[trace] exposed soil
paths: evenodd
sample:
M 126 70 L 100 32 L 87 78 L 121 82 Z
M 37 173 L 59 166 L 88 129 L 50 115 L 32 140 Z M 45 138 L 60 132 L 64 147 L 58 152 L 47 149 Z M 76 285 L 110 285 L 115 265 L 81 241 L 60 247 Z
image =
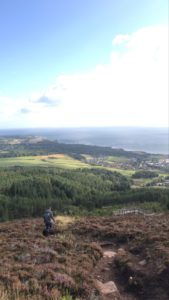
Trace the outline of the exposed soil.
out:
M 114 281 L 120 296 L 119 299 L 126 300 L 137 300 L 137 299 L 132 293 L 128 292 L 125 291 L 123 286 L 124 285 L 120 284 L 119 279 L 116 274 L 116 270 L 114 262 L 114 259 L 117 254 L 113 247 L 111 247 L 105 244 L 102 244 L 103 253 L 103 257 L 101 258 L 99 262 L 94 269 L 93 273 L 92 274 L 93 278 L 100 282 L 105 283 Z M 111 295 L 108 294 L 108 296 L 104 295 L 104 300 L 109 300 L 111 296 L 111 300 L 115 299 L 116 296 L 113 297 L 113 294 Z M 97 291 L 94 292 L 95 296 L 97 296 Z M 98 299 L 102 299 L 99 296 Z M 94 298 L 97 299 L 97 298 L 98 297 Z
M 117 252 L 111 267 L 113 273 L 109 273 L 104 276 L 111 275 L 105 280 L 114 280 L 120 291 L 124 296 L 133 295 L 136 299 L 143 300 L 169 300 L 169 286 L 168 282 L 169 274 L 169 214 L 164 214 L 162 215 L 143 216 L 141 215 L 127 215 L 119 217 L 108 217 L 85 219 L 80 221 L 73 230 L 83 237 L 86 237 L 98 242 L 100 245 L 112 243 L 112 250 Z M 101 272 L 97 275 L 101 276 Z
M 121 216 L 90 218 L 83 218 L 65 226 L 60 223 L 57 224 L 57 228 L 54 235 L 46 238 L 42 235 L 43 223 L 42 219 L 23 220 L 1 223 L 0 230 L 0 286 L 8 290 L 9 297 L 4 299 L 14 299 L 15 294 L 19 295 L 19 299 L 25 299 L 51 299 L 60 300 L 62 296 L 68 292 L 74 299 L 95 300 L 120 300 L 169 300 L 169 214 L 164 215 L 142 216 L 129 215 Z M 97 283 L 101 285 L 109 282 L 114 283 L 117 288 L 118 293 L 110 295 L 102 295 Z

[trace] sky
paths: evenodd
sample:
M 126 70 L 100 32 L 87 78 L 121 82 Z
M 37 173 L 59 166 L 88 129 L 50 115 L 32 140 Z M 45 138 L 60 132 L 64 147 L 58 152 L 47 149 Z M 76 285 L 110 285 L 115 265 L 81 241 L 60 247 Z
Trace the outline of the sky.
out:
M 168 73 L 168 19 L 169 7 L 168 0 L 144 0 L 140 1 L 132 0 L 43 0 L 0 0 L 0 128 L 64 127 L 130 126 L 157 127 L 165 127 L 169 126 Z

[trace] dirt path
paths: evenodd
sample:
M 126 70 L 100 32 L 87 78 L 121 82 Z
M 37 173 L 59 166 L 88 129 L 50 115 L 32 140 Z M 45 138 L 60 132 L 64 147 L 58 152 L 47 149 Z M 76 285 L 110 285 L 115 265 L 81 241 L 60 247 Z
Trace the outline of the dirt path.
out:
M 124 287 L 120 284 L 115 272 L 114 263 L 114 258 L 118 250 L 114 250 L 112 245 L 106 245 L 102 244 L 101 246 L 103 250 L 103 256 L 95 268 L 93 272 L 93 277 L 95 281 L 96 289 L 92 294 L 89 300 L 137 300 L 137 298 L 131 294 L 127 293 L 124 291 Z M 98 296 L 97 290 L 99 290 L 99 294 Z

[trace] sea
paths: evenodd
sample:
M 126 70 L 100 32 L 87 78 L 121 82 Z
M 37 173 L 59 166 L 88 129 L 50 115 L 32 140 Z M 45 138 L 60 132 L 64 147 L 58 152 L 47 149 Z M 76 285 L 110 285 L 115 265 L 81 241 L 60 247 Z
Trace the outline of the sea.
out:
M 165 154 L 169 155 L 169 128 L 132 127 L 80 127 L 78 128 L 38 128 L 0 129 L 0 136 L 40 136 L 46 139 L 52 140 L 56 140 L 61 143 L 81 144 L 102 146 L 106 146 L 114 148 L 118 148 L 131 151 L 141 151 L 156 154 Z

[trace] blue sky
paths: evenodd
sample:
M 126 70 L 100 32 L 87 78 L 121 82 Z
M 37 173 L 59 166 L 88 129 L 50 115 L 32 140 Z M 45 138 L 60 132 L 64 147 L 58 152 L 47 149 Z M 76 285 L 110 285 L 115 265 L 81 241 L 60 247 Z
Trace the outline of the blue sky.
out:
M 27 1 L 19 0 L 1 0 L 0 5 L 0 127 L 38 127 L 103 126 L 117 125 L 128 126 L 167 126 L 167 82 L 168 76 L 167 67 L 167 52 L 168 0 L 144 0 L 140 1 L 132 0 L 61 0 L 31 0 Z

